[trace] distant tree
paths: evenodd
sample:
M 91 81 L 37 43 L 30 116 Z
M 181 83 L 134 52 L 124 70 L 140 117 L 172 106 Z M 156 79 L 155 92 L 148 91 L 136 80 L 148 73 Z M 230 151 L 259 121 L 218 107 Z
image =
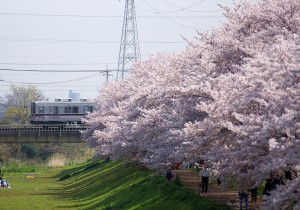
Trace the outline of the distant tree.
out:
M 4 107 L 5 103 L 4 98 L 0 96 L 0 124 L 5 124 L 4 119 L 5 105 Z
M 31 86 L 26 87 L 20 86 L 20 87 L 12 85 L 10 88 L 11 92 L 10 94 L 5 95 L 4 103 L 3 105 L 5 108 L 5 118 L 4 120 L 10 123 L 22 124 L 27 123 L 29 122 L 30 110 L 30 104 L 32 101 L 36 101 L 44 99 L 44 96 L 41 91 L 36 88 L 37 87 Z

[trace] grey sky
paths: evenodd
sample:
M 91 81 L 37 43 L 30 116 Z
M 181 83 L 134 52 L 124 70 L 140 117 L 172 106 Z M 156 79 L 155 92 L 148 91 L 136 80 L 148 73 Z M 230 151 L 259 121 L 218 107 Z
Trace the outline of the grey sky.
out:
M 0 0 L 0 69 L 31 70 L 89 70 L 112 69 L 117 69 L 118 57 L 124 10 L 124 0 L 8 0 Z M 189 38 L 196 36 L 196 30 L 207 30 L 218 27 L 224 18 L 218 4 L 232 5 L 232 0 L 135 0 L 139 36 L 142 61 L 151 55 L 160 52 L 178 52 L 184 49 L 185 45 L 182 36 Z M 51 100 L 55 98 L 68 98 L 68 89 L 80 93 L 82 98 L 93 98 L 97 97 L 97 90 L 105 83 L 105 78 L 102 74 L 93 72 L 82 72 L 65 73 L 14 71 L 0 70 L 0 92 L 0 97 L 9 94 L 9 84 L 19 85 L 36 85 Z M 110 76 L 110 80 L 115 79 Z

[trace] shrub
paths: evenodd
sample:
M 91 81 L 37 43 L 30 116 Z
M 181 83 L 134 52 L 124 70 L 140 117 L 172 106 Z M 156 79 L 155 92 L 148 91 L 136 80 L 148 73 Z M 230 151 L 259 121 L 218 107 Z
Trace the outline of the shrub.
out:
M 31 144 L 22 144 L 21 147 L 21 152 L 25 154 L 26 154 L 27 158 L 32 159 L 34 159 L 36 156 L 37 158 L 38 150 L 36 146 L 37 145 Z

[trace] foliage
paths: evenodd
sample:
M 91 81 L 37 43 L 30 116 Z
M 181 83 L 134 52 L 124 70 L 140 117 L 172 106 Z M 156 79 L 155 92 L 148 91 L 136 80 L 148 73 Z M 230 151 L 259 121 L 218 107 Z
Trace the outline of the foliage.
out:
M 54 165 L 54 159 L 57 158 L 56 160 L 64 164 L 68 164 L 69 165 L 81 163 L 85 162 L 93 157 L 94 153 L 93 149 L 86 148 L 83 143 L 55 143 L 39 144 L 41 143 L 33 144 L 35 143 L 29 144 L 7 144 L 3 143 L 0 148 L 0 166 L 3 165 L 3 166 L 17 163 L 21 165 L 25 163 L 34 165 L 43 165 L 47 164 L 51 162 L 51 160 Z M 55 154 L 61 154 L 57 157 L 55 157 Z
M 183 161 L 190 163 L 202 159 L 210 165 L 214 165 L 215 172 L 224 177 L 235 178 L 246 170 L 254 184 L 259 187 L 271 173 L 280 175 L 289 170 L 300 171 L 299 153 L 300 149 L 300 72 L 299 65 L 300 49 L 300 6 L 298 0 L 259 0 L 254 3 L 249 0 L 242 0 L 232 8 L 222 7 L 227 20 L 220 28 L 208 33 L 200 33 L 196 39 L 188 42 L 187 49 L 180 54 L 161 54 L 135 65 L 125 80 L 108 84 L 99 91 L 99 96 L 96 102 L 99 108 L 97 112 L 91 113 L 86 122 L 94 127 L 84 133 L 88 144 L 97 148 L 100 155 L 127 156 L 137 159 L 151 168 L 158 169 Z M 294 199 L 300 204 L 300 193 L 294 193 L 299 189 L 300 177 L 296 177 L 292 180 L 283 180 L 286 184 L 278 186 L 266 200 L 269 206 L 276 205 Z
M 37 156 L 38 152 L 37 148 L 35 144 L 22 144 L 21 147 L 21 152 L 25 153 L 27 157 L 27 158 L 32 159 L 33 159 Z
M 20 150 L 20 144 L 8 144 L 2 143 L 0 149 L 0 164 L 2 165 L 6 165 L 11 162 L 14 162 L 16 160 L 21 160 L 25 157 L 24 156 Z
M 39 90 L 34 86 L 23 87 L 23 86 L 18 87 L 18 86 L 11 85 L 11 93 L 6 95 L 5 98 L 4 102 L 2 102 L 2 105 L 6 108 L 5 113 L 5 118 L 4 120 L 9 122 L 10 123 L 22 124 L 29 123 L 30 111 L 31 102 L 40 100 L 44 99 L 44 97 L 41 91 Z

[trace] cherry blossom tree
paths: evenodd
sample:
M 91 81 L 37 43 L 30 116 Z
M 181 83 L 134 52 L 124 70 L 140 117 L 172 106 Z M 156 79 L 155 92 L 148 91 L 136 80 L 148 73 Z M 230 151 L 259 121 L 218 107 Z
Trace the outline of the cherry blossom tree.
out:
M 160 54 L 135 65 L 125 79 L 107 84 L 101 89 L 97 100 L 98 110 L 88 116 L 87 123 L 93 127 L 84 133 L 87 143 L 98 148 L 100 154 L 135 158 L 151 168 L 158 169 L 178 161 L 192 162 L 202 159 L 213 166 L 220 175 L 229 178 L 237 177 L 241 171 L 246 169 L 255 185 L 260 185 L 271 173 L 281 175 L 288 171 L 300 171 L 300 92 L 299 88 L 300 84 L 300 7 L 297 0 L 260 0 L 254 3 L 250 1 L 244 0 L 236 4 L 234 8 L 223 7 L 226 20 L 222 27 L 209 33 L 200 33 L 196 39 L 189 41 L 186 50 L 179 54 Z M 295 177 L 291 180 L 284 180 L 284 184 L 277 187 L 266 200 L 267 204 L 265 208 L 272 208 L 272 205 L 282 206 L 293 200 L 300 202 L 300 177 Z
M 300 165 L 299 158 L 299 78 L 299 16 L 300 12 L 298 3 L 294 1 L 267 0 L 252 4 L 244 0 L 233 10 L 225 8 L 228 21 L 221 29 L 210 36 L 202 35 L 201 40 L 205 43 L 198 49 L 206 49 L 214 66 L 205 70 L 214 76 L 206 78 L 210 88 L 207 92 L 213 100 L 199 103 L 198 109 L 208 113 L 209 117 L 202 122 L 187 124 L 185 132 L 188 137 L 198 137 L 198 151 L 207 150 L 206 158 L 217 165 L 223 175 L 236 176 L 245 166 L 252 175 L 252 179 L 259 184 L 272 172 L 283 173 L 291 167 L 298 170 Z M 293 197 L 299 201 L 299 193 L 295 194 L 300 185 L 298 177 L 293 180 L 288 181 L 269 197 L 269 205 L 273 201 L 288 200 Z
M 186 157 L 182 151 L 183 147 L 192 147 L 180 136 L 178 136 L 176 130 L 184 128 L 185 123 L 198 118 L 202 118 L 207 114 L 196 110 L 196 105 L 201 99 L 195 89 L 187 85 L 184 72 L 184 68 L 177 68 L 182 66 L 177 55 L 172 54 L 168 55 L 160 55 L 142 63 L 136 65 L 135 69 L 131 71 L 129 76 L 123 80 L 115 83 L 108 83 L 105 87 L 100 90 L 100 94 L 98 99 L 99 111 L 91 114 L 86 122 L 92 125 L 92 128 L 85 133 L 84 136 L 88 143 L 94 146 L 99 145 L 99 153 L 104 154 L 114 154 L 131 156 L 137 158 L 152 168 L 157 168 L 168 165 L 169 163 L 182 160 Z M 184 93 L 177 87 L 181 85 L 186 86 Z M 194 91 L 195 94 L 191 95 L 186 91 Z

